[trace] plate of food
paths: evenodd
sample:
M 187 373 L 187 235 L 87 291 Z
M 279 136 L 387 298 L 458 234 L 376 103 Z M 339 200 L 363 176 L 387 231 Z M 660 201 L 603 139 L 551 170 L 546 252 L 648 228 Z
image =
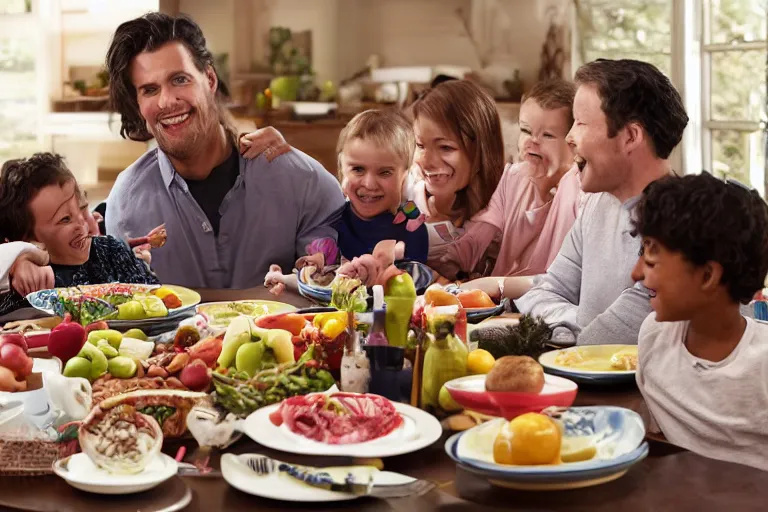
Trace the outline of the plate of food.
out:
M 117 329 L 139 328 L 159 322 L 190 316 L 201 299 L 197 292 L 183 287 L 171 285 L 150 285 L 112 283 L 101 285 L 86 285 L 74 287 L 43 290 L 29 294 L 26 298 L 34 308 L 52 315 L 62 317 L 69 313 L 75 321 L 85 325 L 102 320 L 107 321 L 110 327 Z
M 297 273 L 297 282 L 299 291 L 301 295 L 319 304 L 325 305 L 330 304 L 332 294 L 331 285 L 336 275 L 335 271 L 337 267 L 327 267 L 318 272 L 314 266 L 307 266 Z M 428 287 L 432 284 L 434 277 L 432 270 L 426 265 L 420 262 L 403 260 L 395 263 L 396 268 L 408 272 L 412 279 L 418 295 L 423 294 Z
M 73 487 L 91 493 L 111 495 L 139 493 L 154 488 L 177 474 L 178 469 L 176 461 L 169 456 L 162 453 L 153 456 L 144 469 L 138 473 L 130 474 L 118 474 L 112 473 L 97 465 L 84 453 L 78 453 L 55 462 L 53 468 L 54 473 L 62 478 Z
M 446 453 L 462 468 L 486 478 L 494 485 L 525 490 L 566 490 L 598 485 L 621 477 L 635 464 L 643 460 L 648 455 L 648 444 L 644 441 L 645 431 L 642 419 L 636 412 L 619 407 L 597 406 L 598 407 L 550 408 L 538 413 L 527 413 L 510 421 L 498 418 L 451 437 L 445 444 Z
M 565 377 L 579 383 L 592 384 L 602 383 L 609 384 L 635 381 L 638 354 L 636 345 L 592 345 L 590 346 L 580 346 L 547 352 L 539 356 L 539 361 L 547 373 Z
M 466 313 L 468 323 L 478 323 L 490 317 L 499 315 L 505 311 L 509 299 L 504 299 L 497 305 L 486 292 L 478 289 L 470 290 L 463 290 L 454 285 L 449 285 L 444 287 L 438 284 L 432 284 L 424 293 L 424 302 L 433 306 L 442 306 L 457 305 L 462 307 Z
M 57 461 L 54 465 L 54 472 L 74 487 L 89 492 L 103 494 L 126 494 L 144 491 L 153 488 L 175 475 L 178 468 L 175 460 L 161 453 L 164 432 L 154 417 L 143 413 L 128 403 L 107 404 L 103 402 L 92 410 L 79 426 L 78 439 L 83 452 Z
M 539 412 L 551 406 L 567 407 L 573 404 L 579 387 L 574 382 L 562 377 L 544 374 L 541 366 L 532 358 L 525 356 L 506 356 L 499 359 L 487 375 L 473 375 L 452 380 L 444 384 L 450 395 L 458 404 L 467 409 L 492 416 L 504 417 L 509 420 L 528 412 Z
M 407 485 L 414 483 L 415 479 L 401 474 L 379 470 L 373 466 L 319 467 L 300 466 L 270 459 L 276 467 L 274 471 L 255 471 L 252 467 L 261 468 L 269 467 L 257 463 L 265 459 L 263 455 L 255 454 L 244 454 L 238 455 L 227 453 L 221 456 L 221 467 L 222 475 L 229 485 L 245 493 L 257 496 L 281 501 L 313 503 L 347 501 L 366 497 L 368 489 Z
M 317 393 L 308 395 L 291 397 L 280 403 L 257 410 L 245 419 L 244 432 L 255 441 L 269 448 L 291 453 L 310 455 L 364 457 L 387 457 L 413 452 L 429 446 L 440 438 L 443 431 L 439 421 L 429 413 L 405 404 L 393 402 L 379 395 L 347 393 L 336 393 L 328 394 Z
M 233 319 L 242 316 L 253 318 L 258 318 L 262 316 L 275 314 L 292 312 L 296 310 L 294 306 L 280 302 L 265 300 L 239 300 L 241 301 L 220 302 L 216 302 L 201 304 L 197 306 L 197 312 L 205 315 L 208 319 L 208 323 L 211 327 L 218 328 L 227 328 Z

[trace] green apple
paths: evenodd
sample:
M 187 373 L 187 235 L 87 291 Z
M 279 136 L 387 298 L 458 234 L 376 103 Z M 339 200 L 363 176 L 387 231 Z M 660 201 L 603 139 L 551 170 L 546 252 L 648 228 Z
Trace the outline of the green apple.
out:
M 106 373 L 108 366 L 108 361 L 105 354 L 95 346 L 89 343 L 85 343 L 77 356 L 87 359 L 91 362 L 91 373 L 89 379 L 94 380 L 100 377 Z
M 118 356 L 108 360 L 108 371 L 113 377 L 125 379 L 133 377 L 136 373 L 138 368 L 135 360 L 131 358 L 123 356 Z
M 241 345 L 237 351 L 235 365 L 238 372 L 242 371 L 247 373 L 252 378 L 261 368 L 262 360 L 265 350 L 265 345 L 263 341 L 259 341 L 257 342 L 249 342 Z
M 118 356 L 118 350 L 114 347 L 105 339 L 101 339 L 96 344 L 97 348 L 109 359 Z
M 272 329 L 267 331 L 266 336 L 266 344 L 274 353 L 275 358 L 278 364 L 295 362 L 294 355 L 294 346 L 292 340 L 292 335 L 289 331 L 281 329 Z
M 444 385 L 439 392 L 438 402 L 440 406 L 444 411 L 449 412 L 455 412 L 459 411 L 463 409 L 461 405 L 460 405 L 453 399 L 448 390 Z
M 389 279 L 385 285 L 385 289 L 384 292 L 385 296 L 416 298 L 416 289 L 412 277 L 406 272 L 402 273 Z
M 147 341 L 148 337 L 142 330 L 138 329 L 130 329 L 123 334 L 124 337 L 136 339 L 143 341 Z
M 91 362 L 85 358 L 76 356 L 68 360 L 64 368 L 63 373 L 64 377 L 78 377 L 85 378 L 90 380 L 91 374 Z
M 110 345 L 116 349 L 118 349 L 122 340 L 123 336 L 119 331 L 111 329 L 107 329 L 103 330 L 96 330 L 89 332 L 87 340 L 92 344 L 98 346 L 98 342 L 101 340 L 106 340 Z
M 147 318 L 147 315 L 143 305 L 138 300 L 132 300 L 117 306 L 118 312 L 118 320 L 138 320 Z
M 240 333 L 223 342 L 222 349 L 217 361 L 218 366 L 229 368 L 235 361 L 236 355 L 240 347 L 245 344 L 251 342 L 251 336 L 250 332 L 240 332 Z
M 278 98 L 284 101 L 296 101 L 297 95 L 301 84 L 299 76 L 278 76 L 270 81 L 270 89 L 274 98 Z

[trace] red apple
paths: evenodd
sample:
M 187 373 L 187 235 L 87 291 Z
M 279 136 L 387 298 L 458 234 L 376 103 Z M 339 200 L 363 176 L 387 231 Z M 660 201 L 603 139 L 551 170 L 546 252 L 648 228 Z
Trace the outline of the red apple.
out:
M 28 351 L 28 346 L 25 338 L 22 334 L 16 333 L 9 333 L 5 334 L 0 334 L 0 347 L 7 343 L 17 345 L 22 348 L 25 353 L 29 352 Z
M 19 345 L 9 343 L 0 346 L 0 365 L 9 369 L 14 372 L 16 378 L 21 379 L 26 378 L 32 371 L 33 361 L 24 351 Z
M 203 360 L 199 359 L 195 359 L 182 369 L 179 375 L 179 380 L 188 388 L 194 391 L 203 391 L 207 389 L 210 384 L 212 377 L 212 373 Z
M 86 341 L 86 331 L 84 327 L 78 323 L 71 321 L 71 317 L 68 313 L 64 321 L 52 329 L 49 337 L 48 346 L 48 350 L 53 356 L 58 357 L 64 365 L 70 359 L 79 353 Z

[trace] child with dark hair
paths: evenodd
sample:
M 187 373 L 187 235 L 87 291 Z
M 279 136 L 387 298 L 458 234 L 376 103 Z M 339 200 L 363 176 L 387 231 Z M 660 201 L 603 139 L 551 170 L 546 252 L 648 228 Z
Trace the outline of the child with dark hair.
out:
M 10 160 L 3 165 L 0 180 L 0 232 L 9 242 L 30 242 L 45 250 L 50 258 L 49 266 L 27 265 L 24 271 L 28 273 L 53 274 L 53 283 L 55 287 L 116 282 L 129 283 L 158 284 L 157 278 L 143 261 L 137 258 L 128 246 L 112 236 L 97 236 L 97 229 L 73 175 L 59 155 L 48 153 L 38 153 L 26 159 Z M 9 273 L 13 290 L 0 296 L 0 317 L 28 305 L 14 282 L 21 269 L 15 264 Z M 33 279 L 26 277 L 27 282 L 50 282 L 50 279 Z M 38 290 L 22 287 L 23 294 Z
M 644 322 L 639 332 L 637 382 L 651 415 L 651 431 L 661 431 L 670 442 L 706 456 L 768 470 L 768 324 L 742 316 L 739 305 L 747 304 L 762 287 L 768 270 L 768 207 L 756 192 L 735 181 L 724 182 L 707 174 L 664 178 L 648 185 L 637 208 L 635 228 L 642 237 L 642 249 L 631 277 L 649 289 L 653 312 Z

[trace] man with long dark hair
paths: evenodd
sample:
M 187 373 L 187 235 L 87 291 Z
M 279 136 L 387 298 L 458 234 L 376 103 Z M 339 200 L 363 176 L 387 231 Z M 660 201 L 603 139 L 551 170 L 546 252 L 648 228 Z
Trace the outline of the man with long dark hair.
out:
M 248 161 L 236 150 L 236 136 L 223 103 L 228 93 L 217 74 L 201 28 L 189 17 L 150 13 L 118 26 L 105 59 L 110 78 L 110 96 L 113 108 L 122 116 L 121 136 L 134 140 L 156 139 L 158 147 L 147 152 L 119 176 L 107 201 L 106 221 L 108 234 L 120 237 L 135 236 L 165 222 L 168 238 L 166 245 L 153 251 L 152 265 L 161 281 L 194 287 L 217 288 L 245 288 L 261 285 L 271 262 L 290 268 L 309 242 L 318 238 L 336 236 L 330 225 L 333 213 L 345 203 L 338 182 L 317 161 L 295 149 L 269 162 L 264 157 Z

